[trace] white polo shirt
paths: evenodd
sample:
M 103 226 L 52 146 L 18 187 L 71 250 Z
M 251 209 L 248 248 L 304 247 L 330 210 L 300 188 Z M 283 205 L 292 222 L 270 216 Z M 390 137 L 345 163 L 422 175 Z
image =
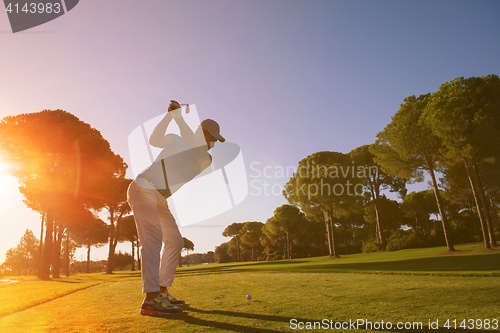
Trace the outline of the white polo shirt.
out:
M 204 170 L 211 164 L 211 156 L 207 151 L 207 147 L 201 145 L 197 147 L 189 149 L 180 136 L 171 133 L 166 135 L 172 139 L 172 143 L 168 147 L 163 149 L 151 166 L 146 169 L 138 175 L 138 185 L 142 187 L 150 188 L 150 186 L 139 180 L 141 178 L 145 179 L 157 190 L 165 197 L 168 197 L 177 191 L 185 184 L 194 178 Z

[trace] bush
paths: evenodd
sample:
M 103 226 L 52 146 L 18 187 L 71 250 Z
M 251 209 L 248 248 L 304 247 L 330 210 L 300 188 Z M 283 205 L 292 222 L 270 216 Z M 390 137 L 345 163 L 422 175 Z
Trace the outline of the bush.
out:
M 116 254 L 115 254 L 112 262 L 113 268 L 114 269 L 122 270 L 127 267 L 131 267 L 132 261 L 132 255 L 128 253 L 123 253 L 120 251 Z
M 362 252 L 364 253 L 377 252 L 382 250 L 382 248 L 381 244 L 375 241 L 366 241 L 368 242 L 363 242 Z
M 360 245 L 348 245 L 348 247 L 346 251 L 346 246 L 343 244 L 336 248 L 337 252 L 337 254 L 343 255 L 348 254 L 352 254 L 361 253 L 362 251 L 362 246 Z
M 411 231 L 397 230 L 391 236 L 388 241 L 386 249 L 389 251 L 392 251 L 404 249 L 419 248 L 424 247 L 427 245 L 425 241 Z
M 100 261 L 90 261 L 89 264 L 89 271 L 90 273 L 101 272 L 105 272 L 107 268 L 107 260 L 102 260 Z M 70 269 L 71 273 L 86 273 L 87 262 L 85 261 L 76 261 L 71 263 Z
M 464 211 L 450 216 L 450 220 L 449 220 L 451 228 L 453 242 L 456 244 L 469 243 L 480 241 L 482 240 L 482 235 L 479 222 L 476 216 L 472 212 Z M 444 234 L 442 232 L 440 237 L 444 238 Z M 439 229 L 442 230 L 442 226 L 439 226 Z

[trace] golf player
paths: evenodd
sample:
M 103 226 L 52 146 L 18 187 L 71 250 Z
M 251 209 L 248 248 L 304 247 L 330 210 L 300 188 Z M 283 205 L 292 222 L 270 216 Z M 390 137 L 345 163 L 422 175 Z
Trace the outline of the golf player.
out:
M 149 139 L 149 143 L 155 147 L 163 149 L 151 166 L 138 175 L 128 188 L 127 199 L 134 215 L 141 247 L 142 292 L 147 294 L 141 308 L 141 315 L 164 315 L 183 312 L 179 305 L 184 305 L 184 301 L 173 297 L 168 291 L 173 282 L 178 261 L 184 243 L 175 219 L 169 209 L 166 199 L 212 164 L 212 157 L 208 152 L 214 145 L 216 141 L 226 141 L 221 135 L 218 123 L 210 119 L 204 120 L 194 133 L 182 117 L 182 109 L 178 102 L 172 100 L 167 113 L 154 129 Z M 174 134 L 166 134 L 167 127 L 172 120 L 176 122 L 179 128 L 181 136 Z

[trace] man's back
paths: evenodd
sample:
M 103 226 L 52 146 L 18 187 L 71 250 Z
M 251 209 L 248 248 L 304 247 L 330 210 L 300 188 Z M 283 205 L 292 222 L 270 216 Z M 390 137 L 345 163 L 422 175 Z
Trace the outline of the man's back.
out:
M 166 197 L 174 193 L 185 184 L 194 178 L 211 164 L 202 161 L 210 161 L 211 157 L 208 153 L 206 148 L 202 146 L 189 149 L 182 139 L 182 138 L 175 134 L 166 135 L 171 139 L 171 144 L 162 150 L 152 165 L 142 172 L 139 176 L 148 180 L 158 190 Z M 206 158 L 207 154 L 209 158 Z

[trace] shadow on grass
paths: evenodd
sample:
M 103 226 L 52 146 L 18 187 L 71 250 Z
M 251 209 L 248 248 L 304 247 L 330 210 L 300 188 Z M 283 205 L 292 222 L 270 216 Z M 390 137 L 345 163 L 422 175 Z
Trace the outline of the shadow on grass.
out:
M 186 312 L 178 315 L 167 317 L 170 320 L 181 320 L 189 324 L 200 326 L 209 327 L 215 329 L 222 329 L 237 332 L 253 332 L 257 333 L 274 332 L 282 332 L 282 327 L 277 330 L 247 326 L 217 321 L 206 320 L 190 316 L 188 312 L 192 312 L 209 315 L 220 315 L 248 319 L 259 320 L 269 322 L 276 322 L 286 324 L 286 328 L 292 329 L 291 320 L 295 319 L 294 323 L 304 323 L 304 329 L 297 329 L 303 331 L 306 327 L 307 323 L 322 323 L 322 319 L 310 319 L 285 317 L 281 316 L 228 311 L 216 310 L 209 311 L 193 308 L 187 305 L 183 308 Z M 427 326 L 422 326 L 418 329 L 392 329 L 382 328 L 376 329 L 372 323 L 372 326 L 362 325 L 357 326 L 353 329 L 372 331 L 405 332 L 450 332 L 450 330 L 444 327 L 434 328 Z M 343 322 L 329 321 L 329 328 L 323 327 L 323 328 L 331 331 L 346 330 L 352 329 L 352 327 L 344 328 L 342 326 Z M 454 332 L 466 332 L 475 333 L 484 332 L 483 330 L 475 329 L 467 329 L 457 328 L 451 330 Z
M 54 282 L 65 283 L 77 284 L 84 283 L 86 282 L 82 280 L 83 281 L 68 280 L 56 278 L 55 278 L 51 280 Z
M 37 279 L 40 281 L 49 281 L 63 283 L 71 283 L 73 284 L 86 283 L 94 281 L 108 282 L 117 281 L 124 279 L 137 278 L 141 278 L 141 271 L 121 271 L 117 272 L 113 272 L 112 274 L 101 273 L 103 274 L 88 273 L 71 275 L 68 277 L 50 278 L 45 280 Z
M 48 303 L 52 301 L 66 296 L 95 286 L 99 283 L 96 283 L 73 290 L 71 290 L 65 293 L 59 295 L 53 296 L 47 299 L 38 301 L 24 307 L 3 313 L 0 313 L 0 319 L 9 315 L 24 311 L 43 304 Z
M 496 254 L 484 255 L 450 256 L 442 257 L 435 257 L 410 259 L 395 261 L 357 263 L 340 263 L 311 265 L 300 267 L 301 271 L 335 271 L 335 270 L 356 272 L 357 271 L 371 271 L 394 272 L 451 272 L 483 272 L 487 275 L 491 275 L 489 271 L 500 271 L 500 253 L 494 253 Z
M 317 262 L 307 260 L 297 261 L 290 261 L 286 260 L 280 261 L 258 262 L 254 262 L 246 264 L 239 264 L 198 268 L 178 271 L 177 275 L 209 274 L 235 272 L 258 271 L 301 272 L 331 273 L 336 272 L 370 273 L 415 274 L 453 275 L 460 276 L 500 276 L 500 253 L 493 253 L 486 255 L 458 255 L 431 257 L 411 259 L 397 260 L 374 262 L 350 263 L 343 263 L 339 260 L 324 260 Z
M 229 323 L 225 322 L 206 320 L 190 316 L 188 312 L 193 312 L 210 315 L 219 315 L 249 319 L 286 323 L 290 322 L 291 318 L 273 315 L 267 315 L 238 312 L 215 310 L 209 311 L 193 308 L 187 305 L 182 308 L 187 311 L 179 315 L 168 317 L 171 320 L 175 319 L 184 321 L 186 323 L 194 325 L 226 330 L 237 332 L 248 332 L 261 333 L 282 332 L 281 328 L 278 330 L 254 327 Z M 300 321 L 313 321 L 310 319 L 297 319 Z
M 192 268 L 185 268 L 181 270 L 177 270 L 176 276 L 188 275 L 205 274 L 229 273 L 236 272 L 257 271 L 261 270 L 272 271 L 283 271 L 274 266 L 295 265 L 299 265 L 300 269 L 304 266 L 300 266 L 308 263 L 311 261 L 305 260 L 299 261 L 295 260 L 291 261 L 287 260 L 278 260 L 276 261 L 248 262 L 242 262 L 226 265 L 228 264 L 213 266 L 196 266 Z

